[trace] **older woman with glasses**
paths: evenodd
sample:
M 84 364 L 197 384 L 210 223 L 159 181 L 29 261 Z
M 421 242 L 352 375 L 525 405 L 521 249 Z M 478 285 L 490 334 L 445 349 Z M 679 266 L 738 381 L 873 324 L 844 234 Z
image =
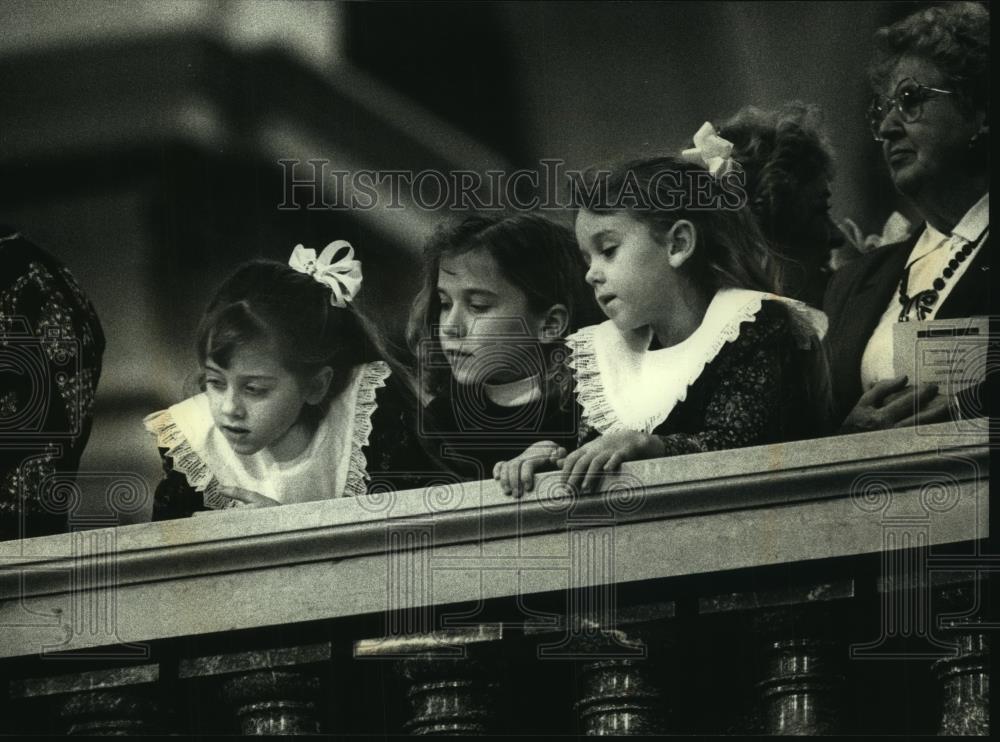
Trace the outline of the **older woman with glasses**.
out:
M 970 317 L 989 314 L 988 189 L 989 12 L 982 4 L 962 2 L 920 11 L 875 34 L 876 48 L 870 71 L 875 96 L 869 110 L 872 132 L 881 149 L 896 189 L 913 205 L 926 224 L 909 238 L 867 254 L 834 274 L 823 303 L 830 320 L 828 342 L 835 401 L 843 432 L 889 428 L 948 419 L 952 408 L 967 416 L 986 414 L 973 391 L 956 400 L 928 384 L 913 385 L 906 377 L 895 377 L 893 354 L 893 327 L 899 322 Z

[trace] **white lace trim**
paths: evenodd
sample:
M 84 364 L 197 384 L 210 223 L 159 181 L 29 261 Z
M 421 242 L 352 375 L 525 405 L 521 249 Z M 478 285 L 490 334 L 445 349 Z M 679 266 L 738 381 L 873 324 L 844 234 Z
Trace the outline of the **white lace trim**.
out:
M 574 389 L 577 401 L 581 408 L 581 416 L 584 423 L 603 434 L 625 429 L 605 395 L 595 349 L 594 334 L 601 325 L 594 325 L 582 328 L 566 338 L 565 343 L 569 352 L 567 363 L 574 373 Z
M 217 495 L 219 483 L 208 466 L 193 448 L 175 421 L 169 408 L 146 416 L 143 421 L 144 428 L 155 437 L 158 448 L 166 448 L 166 456 L 172 460 L 173 469 L 183 474 L 191 487 L 203 494 L 206 507 L 218 509 L 237 506 L 236 501 Z
M 190 444 L 169 409 L 151 413 L 143 419 L 144 426 L 155 438 L 158 447 L 166 449 L 166 455 L 172 459 L 174 470 L 183 474 L 191 487 L 203 494 L 205 506 L 216 509 L 238 507 L 240 503 L 217 494 L 219 483 L 212 471 Z M 377 407 L 376 390 L 383 387 L 392 370 L 384 361 L 376 361 L 363 365 L 357 388 L 351 436 L 351 449 L 343 496 L 364 495 L 370 477 L 367 471 L 367 462 L 363 450 L 368 444 L 373 427 L 371 418 Z
M 684 378 L 672 380 L 675 392 L 655 401 L 644 417 L 625 414 L 611 401 L 602 372 L 602 366 L 617 365 L 623 367 L 632 360 L 634 369 L 624 371 L 624 375 L 637 376 L 647 350 L 639 350 L 609 321 L 580 329 L 565 340 L 570 353 L 567 361 L 575 376 L 576 397 L 582 409 L 583 422 L 603 434 L 629 430 L 639 430 L 649 433 L 665 420 L 677 405 L 686 399 L 688 390 L 725 345 L 738 339 L 743 322 L 754 322 L 765 300 L 776 300 L 788 307 L 793 331 L 801 348 L 807 349 L 824 337 L 828 323 L 825 314 L 799 301 L 761 292 L 736 289 L 718 291 L 712 303 L 721 300 L 734 303 L 726 320 L 716 332 L 693 346 L 684 348 L 684 353 L 698 353 L 697 357 L 683 368 Z M 633 384 L 633 390 L 643 394 L 642 385 Z M 706 326 L 704 320 L 695 335 Z M 651 334 L 645 338 L 647 348 Z
M 362 449 L 368 445 L 370 435 L 373 428 L 371 418 L 377 407 L 376 398 L 377 389 L 385 387 L 385 382 L 392 372 L 385 361 L 375 361 L 364 366 L 358 390 L 352 429 L 352 447 L 348 472 L 343 495 L 352 497 L 366 494 L 367 483 L 370 479 L 367 469 L 367 462 Z

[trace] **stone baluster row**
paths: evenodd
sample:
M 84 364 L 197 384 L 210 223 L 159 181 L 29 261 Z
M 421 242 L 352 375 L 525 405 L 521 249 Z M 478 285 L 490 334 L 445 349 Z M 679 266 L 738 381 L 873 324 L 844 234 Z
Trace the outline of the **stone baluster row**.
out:
M 354 662 L 381 661 L 393 669 L 403 690 L 396 702 L 408 704 L 403 729 L 419 735 L 474 735 L 518 731 L 515 712 L 501 706 L 506 693 L 517 696 L 517 676 L 548 663 L 572 669 L 577 684 L 565 708 L 575 716 L 577 728 L 560 731 L 596 735 L 696 731 L 703 722 L 711 731 L 776 734 L 823 734 L 864 731 L 850 728 L 849 672 L 850 638 L 844 627 L 848 610 L 857 604 L 853 581 L 770 592 L 745 592 L 700 599 L 695 620 L 678 621 L 673 602 L 620 609 L 613 628 L 586 620 L 542 628 L 483 624 L 432 633 L 375 638 L 354 642 Z M 327 682 L 332 668 L 344 666 L 329 641 L 308 645 L 180 659 L 170 666 L 169 678 L 163 678 L 165 664 L 153 661 L 125 667 L 9 681 L 9 703 L 43 703 L 49 731 L 75 734 L 141 734 L 174 731 L 203 733 L 199 720 L 178 719 L 178 688 L 191 688 L 219 711 L 219 732 L 249 735 L 321 733 L 341 727 L 331 708 L 348 715 L 353 711 L 334 702 Z M 981 617 L 961 615 L 959 610 L 938 633 L 952 643 L 918 667 L 932 671 L 941 698 L 940 731 L 947 734 L 988 734 L 990 626 Z M 685 691 L 668 689 L 665 678 L 681 685 L 687 667 L 710 661 L 709 644 L 724 622 L 744 640 L 751 636 L 760 659 L 755 679 L 756 701 L 746 717 L 726 729 L 712 727 L 713 720 L 685 718 L 679 705 Z M 950 589 L 947 607 L 969 604 L 968 582 Z M 720 690 L 719 707 L 737 702 L 729 690 Z M 860 645 L 861 651 L 884 650 L 884 641 Z M 701 667 L 709 678 L 729 668 Z M 697 627 L 686 639 L 682 626 Z

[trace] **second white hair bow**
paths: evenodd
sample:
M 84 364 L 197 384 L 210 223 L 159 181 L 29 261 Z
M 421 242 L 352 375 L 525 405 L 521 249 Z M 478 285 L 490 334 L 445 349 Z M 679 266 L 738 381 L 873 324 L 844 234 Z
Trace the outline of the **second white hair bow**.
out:
M 731 156 L 733 148 L 732 143 L 718 135 L 711 123 L 705 122 L 693 137 L 695 147 L 683 150 L 681 156 L 687 161 L 707 167 L 713 176 L 720 177 L 741 167 Z
M 362 280 L 361 262 L 354 258 L 353 248 L 347 241 L 338 240 L 326 246 L 318 258 L 314 249 L 308 249 L 300 244 L 295 247 L 289 260 L 289 265 L 298 272 L 310 275 L 317 281 L 327 286 L 331 291 L 331 305 L 343 309 L 358 293 Z M 339 252 L 340 257 L 334 259 Z

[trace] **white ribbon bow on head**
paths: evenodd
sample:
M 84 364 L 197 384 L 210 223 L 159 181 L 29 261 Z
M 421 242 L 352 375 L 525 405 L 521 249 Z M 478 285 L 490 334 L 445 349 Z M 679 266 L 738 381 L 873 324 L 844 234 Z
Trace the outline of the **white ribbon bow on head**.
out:
M 705 122 L 693 137 L 695 147 L 683 150 L 681 154 L 682 158 L 692 163 L 706 166 L 711 174 L 718 178 L 740 168 L 739 164 L 731 156 L 733 144 L 717 134 L 711 123 Z
M 353 248 L 347 241 L 338 240 L 326 246 L 317 259 L 316 250 L 304 248 L 302 244 L 295 246 L 288 264 L 298 272 L 310 275 L 317 281 L 327 286 L 331 291 L 331 305 L 343 309 L 358 293 L 362 280 L 361 262 L 354 258 Z M 338 260 L 334 260 L 334 256 L 346 249 Z

